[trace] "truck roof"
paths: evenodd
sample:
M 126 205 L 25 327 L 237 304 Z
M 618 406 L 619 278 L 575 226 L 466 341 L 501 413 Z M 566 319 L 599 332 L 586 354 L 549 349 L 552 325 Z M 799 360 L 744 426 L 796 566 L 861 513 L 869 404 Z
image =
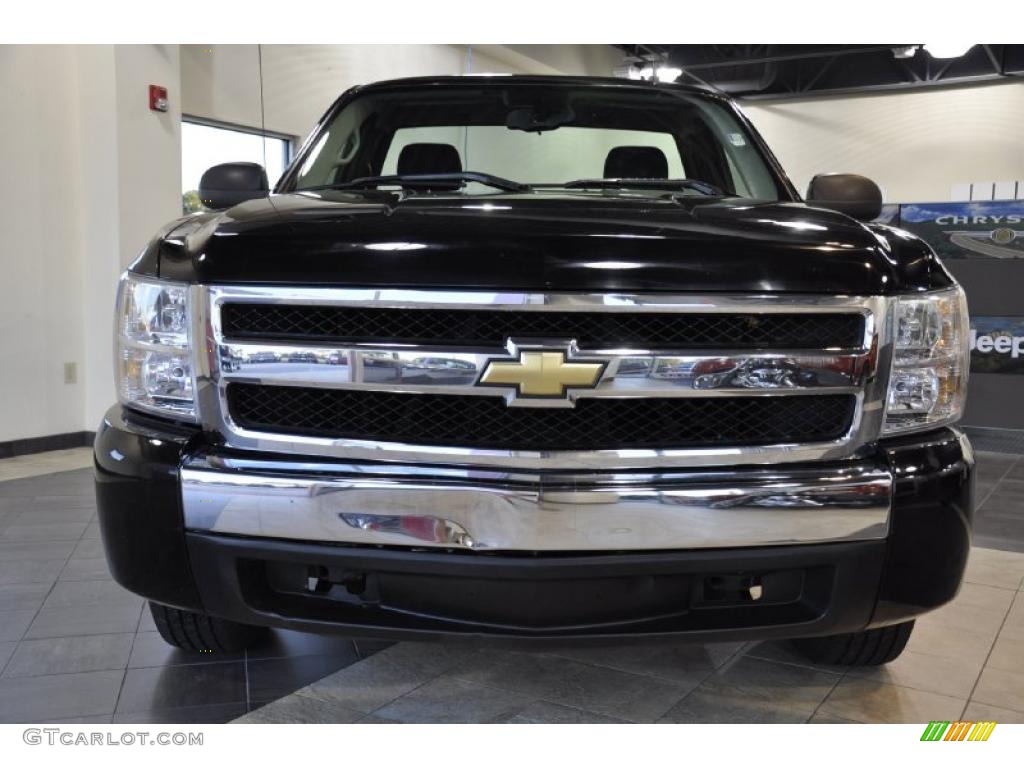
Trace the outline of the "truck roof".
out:
M 658 91 L 671 90 L 697 94 L 718 98 L 728 97 L 704 86 L 628 79 L 619 77 L 605 77 L 574 75 L 502 74 L 490 74 L 443 75 L 435 76 L 421 76 L 378 81 L 362 85 L 357 87 L 360 92 L 364 92 L 412 86 L 451 85 L 461 85 L 473 83 L 500 83 L 531 85 L 558 84 L 569 86 L 599 86 Z

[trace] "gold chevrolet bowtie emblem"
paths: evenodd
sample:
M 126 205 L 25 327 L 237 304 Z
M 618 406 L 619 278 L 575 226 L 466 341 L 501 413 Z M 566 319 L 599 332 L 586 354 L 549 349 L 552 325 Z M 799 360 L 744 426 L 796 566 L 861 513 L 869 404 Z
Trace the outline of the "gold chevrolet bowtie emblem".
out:
M 565 350 L 518 350 L 518 360 L 489 360 L 485 366 L 478 383 L 482 386 L 496 386 L 515 387 L 518 398 L 558 398 L 565 399 L 569 388 L 592 388 L 596 386 L 607 363 L 596 361 L 568 361 Z

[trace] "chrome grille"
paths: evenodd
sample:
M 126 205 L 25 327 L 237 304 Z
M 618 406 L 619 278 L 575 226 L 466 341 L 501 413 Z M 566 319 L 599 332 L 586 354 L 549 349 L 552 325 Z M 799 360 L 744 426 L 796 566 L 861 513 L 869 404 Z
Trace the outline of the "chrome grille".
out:
M 636 469 L 840 459 L 879 436 L 891 353 L 888 328 L 889 302 L 883 297 L 625 295 L 621 294 L 540 294 L 350 289 L 196 286 L 197 337 L 208 341 L 197 353 L 199 400 L 203 425 L 233 447 L 287 454 L 517 469 Z M 595 387 L 571 391 L 553 402 L 517 401 L 501 388 L 476 386 L 488 362 L 507 359 L 522 341 L 606 361 Z

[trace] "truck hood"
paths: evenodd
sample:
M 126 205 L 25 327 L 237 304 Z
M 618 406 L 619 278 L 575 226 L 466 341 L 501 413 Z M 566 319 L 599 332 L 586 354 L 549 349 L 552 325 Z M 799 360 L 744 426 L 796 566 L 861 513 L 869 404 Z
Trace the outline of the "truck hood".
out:
M 289 284 L 374 287 L 506 290 L 810 293 L 869 295 L 935 287 L 950 280 L 925 244 L 898 230 L 864 225 L 838 213 L 794 203 L 562 190 L 477 196 L 328 191 L 284 194 L 247 202 L 225 212 L 188 217 L 164 229 L 141 258 L 139 272 L 148 268 L 166 278 L 217 284 Z

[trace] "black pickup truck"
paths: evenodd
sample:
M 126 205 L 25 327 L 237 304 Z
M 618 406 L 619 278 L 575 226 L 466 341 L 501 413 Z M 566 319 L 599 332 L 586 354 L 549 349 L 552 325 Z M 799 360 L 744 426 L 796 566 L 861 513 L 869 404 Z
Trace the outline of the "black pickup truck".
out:
M 272 626 L 397 638 L 490 637 L 510 641 L 618 642 L 639 637 L 676 641 L 790 637 L 814 660 L 853 665 L 885 663 L 902 652 L 918 615 L 948 602 L 957 592 L 969 550 L 973 464 L 970 445 L 958 428 L 967 382 L 967 315 L 963 292 L 926 244 L 904 231 L 876 224 L 882 195 L 871 181 L 848 173 L 817 176 L 803 201 L 761 139 L 730 100 L 701 89 L 614 79 L 468 76 L 397 80 L 351 89 L 330 108 L 271 193 L 261 167 L 240 162 L 211 168 L 200 185 L 207 211 L 174 221 L 157 234 L 121 280 L 117 304 L 117 404 L 108 411 L 95 441 L 96 484 L 103 539 L 114 578 L 147 600 L 164 639 L 189 650 L 224 651 L 246 647 Z

